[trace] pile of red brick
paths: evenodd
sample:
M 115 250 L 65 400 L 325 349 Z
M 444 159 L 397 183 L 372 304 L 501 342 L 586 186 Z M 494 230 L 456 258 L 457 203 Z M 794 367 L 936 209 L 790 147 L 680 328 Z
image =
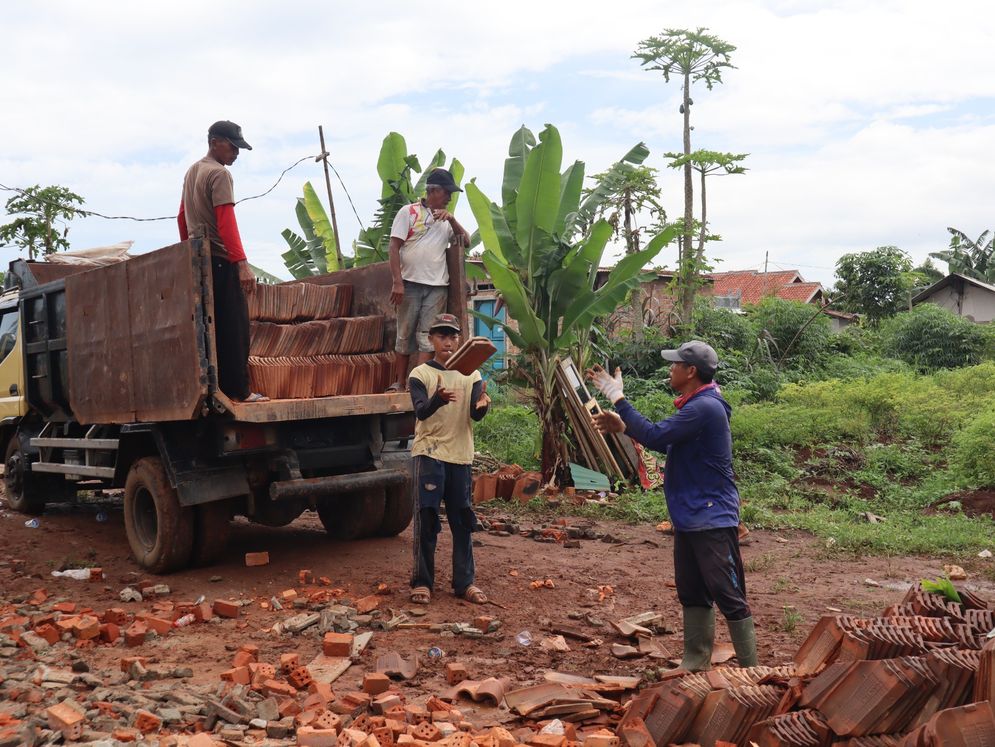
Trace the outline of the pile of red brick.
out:
M 542 475 L 537 472 L 528 472 L 518 465 L 503 465 L 497 470 L 487 473 L 475 475 L 473 483 L 473 500 L 475 504 L 489 501 L 497 498 L 527 502 L 533 499 L 539 494 L 542 484 Z
M 632 701 L 616 732 L 629 745 L 688 743 L 706 745 L 725 743 L 763 747 L 828 747 L 845 739 L 847 745 L 922 747 L 929 745 L 995 745 L 995 638 L 989 639 L 993 614 L 984 602 L 968 592 L 961 592 L 960 604 L 913 588 L 901 603 L 886 610 L 882 618 L 864 619 L 841 615 L 824 617 L 814 628 L 798 652 L 791 670 L 777 671 L 724 669 L 701 674 L 681 675 L 644 691 Z

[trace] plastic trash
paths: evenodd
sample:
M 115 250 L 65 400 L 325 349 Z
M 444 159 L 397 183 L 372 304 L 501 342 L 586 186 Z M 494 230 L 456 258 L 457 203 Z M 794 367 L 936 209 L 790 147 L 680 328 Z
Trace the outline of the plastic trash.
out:
M 29 528 L 37 528 L 41 525 L 37 518 L 33 518 L 24 522 L 24 525 Z
M 96 514 L 96 521 L 102 523 L 108 521 L 108 516 L 106 512 L 101 511 Z
M 194 622 L 196 618 L 193 614 L 187 614 L 174 621 L 173 626 L 178 628 L 187 626 Z
M 201 595 L 195 600 L 195 604 L 200 605 L 198 604 L 202 604 L 205 600 L 206 599 L 205 595 Z
M 436 646 L 429 648 L 428 655 L 430 659 L 439 659 L 443 657 L 445 653 L 442 649 Z
M 51 576 L 59 578 L 70 578 L 76 580 L 90 580 L 91 572 L 89 568 L 83 568 L 81 569 L 70 569 L 63 571 L 52 571 Z
M 533 641 L 532 634 L 527 630 L 525 630 L 516 635 L 515 639 L 518 644 L 522 646 L 527 647 L 531 645 Z

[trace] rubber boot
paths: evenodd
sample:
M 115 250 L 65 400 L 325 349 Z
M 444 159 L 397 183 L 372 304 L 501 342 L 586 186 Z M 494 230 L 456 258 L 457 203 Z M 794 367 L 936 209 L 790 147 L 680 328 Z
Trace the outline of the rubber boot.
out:
M 752 616 L 738 621 L 726 620 L 736 655 L 737 661 L 740 667 L 752 667 L 758 665 L 756 636 L 754 623 Z
M 705 671 L 710 670 L 715 628 L 715 613 L 713 607 L 683 607 L 684 651 L 680 668 L 693 672 Z

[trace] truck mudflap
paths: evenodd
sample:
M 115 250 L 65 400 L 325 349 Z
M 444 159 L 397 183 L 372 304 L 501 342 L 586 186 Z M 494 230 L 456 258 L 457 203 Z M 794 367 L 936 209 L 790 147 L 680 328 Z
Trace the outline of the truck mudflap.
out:
M 274 482 L 270 486 L 270 498 L 275 501 L 290 499 L 306 499 L 360 491 L 377 488 L 387 488 L 403 485 L 409 478 L 408 472 L 396 469 L 384 469 L 369 472 L 313 478 L 305 478 Z

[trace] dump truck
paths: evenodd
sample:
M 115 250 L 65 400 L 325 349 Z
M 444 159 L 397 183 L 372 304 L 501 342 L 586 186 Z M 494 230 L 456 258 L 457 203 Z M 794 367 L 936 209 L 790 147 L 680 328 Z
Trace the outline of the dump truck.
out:
M 210 254 L 206 243 L 195 239 L 97 268 L 19 260 L 11 263 L 0 302 L 0 446 L 4 449 L 6 498 L 12 510 L 39 515 L 48 503 L 72 500 L 82 491 L 124 488 L 124 520 L 128 541 L 138 565 L 152 573 L 169 573 L 193 564 L 209 564 L 223 554 L 233 516 L 270 526 L 286 526 L 306 511 L 315 511 L 330 536 L 343 540 L 395 535 L 406 529 L 413 515 L 409 489 L 410 442 L 415 427 L 412 406 L 407 393 L 375 393 L 309 397 L 246 403 L 232 401 L 218 387 Z M 289 282 L 352 286 L 352 314 L 383 316 L 381 351 L 391 351 L 396 328 L 395 309 L 390 303 L 391 274 L 386 262 Z M 466 319 L 466 293 L 461 258 L 452 261 L 449 309 Z

